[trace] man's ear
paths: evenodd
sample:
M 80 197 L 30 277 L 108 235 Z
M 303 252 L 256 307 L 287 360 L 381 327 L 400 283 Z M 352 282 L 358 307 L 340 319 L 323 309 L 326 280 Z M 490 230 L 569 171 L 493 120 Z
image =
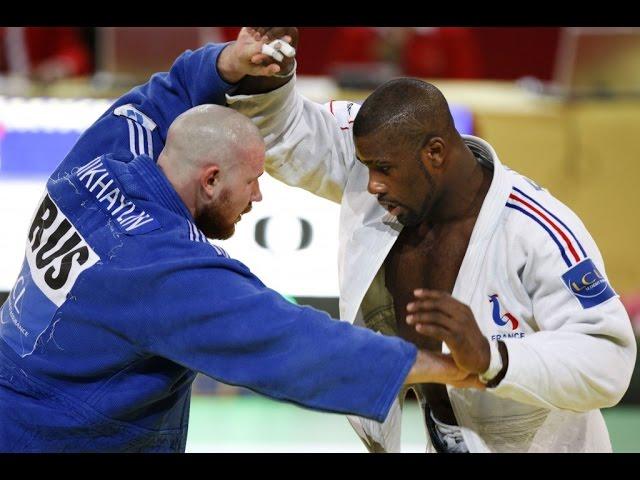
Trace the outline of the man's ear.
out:
M 208 197 L 212 197 L 217 189 L 220 181 L 220 168 L 216 165 L 211 165 L 202 170 L 200 178 L 200 185 L 203 190 Z
M 443 138 L 441 137 L 432 137 L 422 148 L 420 154 L 423 165 L 431 172 L 440 169 L 444 166 L 446 154 L 447 146 Z

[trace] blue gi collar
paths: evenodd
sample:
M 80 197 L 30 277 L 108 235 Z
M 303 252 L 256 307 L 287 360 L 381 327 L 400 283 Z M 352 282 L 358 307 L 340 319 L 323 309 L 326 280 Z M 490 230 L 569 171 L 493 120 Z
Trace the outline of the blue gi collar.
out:
M 145 189 L 145 193 L 149 200 L 155 201 L 179 215 L 193 221 L 193 217 L 188 209 L 158 165 L 152 159 L 146 155 L 139 155 L 128 164 L 129 168 L 138 175 L 140 180 L 148 185 L 149 189 Z

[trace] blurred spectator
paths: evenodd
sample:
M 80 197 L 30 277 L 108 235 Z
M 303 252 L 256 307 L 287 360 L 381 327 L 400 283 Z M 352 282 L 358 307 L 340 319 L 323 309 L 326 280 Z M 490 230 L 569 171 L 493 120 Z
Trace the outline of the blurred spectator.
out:
M 347 65 L 386 64 L 395 67 L 394 71 L 402 75 L 423 77 L 458 78 L 479 78 L 482 74 L 480 57 L 471 28 L 371 27 L 300 27 L 300 32 L 306 40 L 299 47 L 297 71 L 301 74 L 312 75 L 324 75 L 329 74 Z M 222 27 L 224 39 L 230 40 L 236 37 L 240 27 Z
M 379 64 L 394 67 L 388 70 L 399 75 L 433 78 L 513 80 L 525 76 L 532 76 L 542 80 L 550 80 L 561 28 L 413 27 L 300 27 L 306 41 L 300 45 L 298 57 L 298 72 L 303 75 L 328 75 L 347 65 Z M 0 27 L 0 74 L 28 78 L 46 83 L 72 76 L 90 74 L 93 70 L 92 41 L 89 29 L 62 27 L 49 28 L 33 27 Z M 241 27 L 219 27 L 220 36 L 227 41 L 235 39 Z
M 484 75 L 482 59 L 474 33 L 474 29 L 453 27 L 444 28 L 409 28 L 401 38 L 399 57 L 403 72 L 406 76 L 437 78 L 455 78 L 459 79 L 480 78 Z
M 296 57 L 298 74 L 307 75 L 329 75 L 333 66 L 346 63 L 367 63 L 376 61 L 376 47 L 380 36 L 377 28 L 368 27 L 299 27 L 300 36 L 304 36 L 305 41 L 300 44 Z M 223 41 L 230 41 L 237 37 L 240 27 L 221 27 Z
M 140 83 L 145 83 L 151 75 L 157 72 L 167 71 L 178 56 L 188 49 L 194 50 L 208 42 L 218 43 L 222 40 L 221 27 L 101 27 L 95 29 L 96 43 L 97 71 L 92 83 L 100 88 L 113 88 L 126 90 Z M 226 41 L 235 40 L 239 32 L 238 28 L 233 37 L 225 37 Z
M 516 27 L 512 28 L 494 27 L 300 27 L 300 35 L 306 40 L 299 45 L 297 72 L 303 75 L 327 75 L 347 65 L 384 64 L 395 67 L 397 75 L 433 78 L 513 80 L 526 76 L 530 76 L 546 81 L 551 80 L 561 27 Z M 227 41 L 236 38 L 240 27 L 221 27 L 222 37 Z
M 313 41 L 316 49 L 325 51 L 324 55 L 319 52 L 313 57 L 324 59 L 325 74 L 334 64 L 380 62 L 396 65 L 402 75 L 426 78 L 475 79 L 513 80 L 525 76 L 530 76 L 543 80 L 551 79 L 561 28 L 490 28 L 444 27 L 440 28 L 424 27 L 341 27 L 332 29 L 329 40 Z
M 63 27 L 48 28 L 32 27 L 0 27 L 0 74 L 26 78 L 46 83 L 69 77 L 88 74 L 91 70 L 91 61 L 90 49 L 83 29 Z

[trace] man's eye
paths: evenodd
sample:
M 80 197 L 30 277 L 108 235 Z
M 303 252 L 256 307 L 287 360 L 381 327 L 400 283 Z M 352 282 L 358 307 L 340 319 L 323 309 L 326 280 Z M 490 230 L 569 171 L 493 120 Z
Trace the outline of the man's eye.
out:
M 390 167 L 386 166 L 378 166 L 377 169 L 379 171 L 382 173 L 388 173 L 388 172 L 390 169 Z

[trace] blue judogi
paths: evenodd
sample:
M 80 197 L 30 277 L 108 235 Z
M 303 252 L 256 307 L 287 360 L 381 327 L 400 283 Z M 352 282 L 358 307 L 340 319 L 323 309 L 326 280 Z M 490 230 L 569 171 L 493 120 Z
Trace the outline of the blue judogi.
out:
M 210 244 L 155 161 L 163 147 L 169 125 L 181 113 L 200 103 L 224 104 L 224 94 L 234 88 L 220 78 L 214 65 L 224 45 L 209 45 L 179 57 L 169 73 L 155 74 L 148 83 L 121 97 L 80 139 L 52 176 L 28 230 L 23 267 L 7 301 L 0 307 L 0 451 L 185 451 L 191 387 L 197 371 L 228 384 L 241 385 L 268 396 L 318 410 L 354 414 L 383 421 L 416 356 L 416 348 L 403 340 L 384 336 L 332 319 L 322 311 L 290 304 L 219 247 Z

